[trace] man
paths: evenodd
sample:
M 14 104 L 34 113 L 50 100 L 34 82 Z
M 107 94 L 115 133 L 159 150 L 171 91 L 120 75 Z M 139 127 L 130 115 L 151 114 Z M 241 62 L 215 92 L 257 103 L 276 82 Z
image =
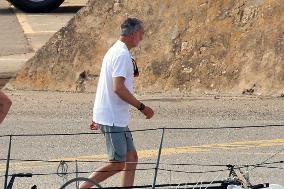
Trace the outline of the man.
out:
M 2 123 L 6 116 L 12 104 L 12 102 L 6 94 L 5 96 L 5 93 L 0 90 L 0 124 Z
M 150 107 L 146 106 L 134 97 L 132 93 L 133 87 L 134 70 L 137 76 L 136 66 L 132 62 L 131 55 L 129 50 L 137 46 L 142 39 L 143 39 L 144 29 L 142 21 L 135 18 L 128 18 L 121 24 L 121 34 L 119 39 L 107 52 L 103 60 L 96 96 L 93 112 L 93 122 L 91 125 L 91 129 L 100 128 L 105 137 L 109 162 L 105 165 L 99 168 L 88 177 L 90 179 L 98 183 L 119 172 L 122 171 L 122 187 L 129 187 L 133 186 L 136 166 L 137 166 L 138 158 L 131 134 L 128 129 L 129 115 L 129 105 L 134 106 L 146 116 L 146 119 L 150 119 L 154 114 L 153 110 Z M 90 188 L 93 184 L 89 182 L 85 182 L 80 185 L 80 189 Z

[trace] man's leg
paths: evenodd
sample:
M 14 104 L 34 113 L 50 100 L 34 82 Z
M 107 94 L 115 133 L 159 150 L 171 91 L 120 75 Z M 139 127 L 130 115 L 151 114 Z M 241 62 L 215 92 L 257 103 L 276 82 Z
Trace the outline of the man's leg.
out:
M 103 166 L 99 168 L 88 177 L 90 179 L 98 183 L 99 183 L 105 180 L 111 176 L 123 170 L 125 165 L 125 162 L 116 162 L 112 161 L 114 162 L 110 162 Z M 83 182 L 79 187 L 81 189 L 85 189 L 90 188 L 94 185 L 92 183 L 88 182 Z
M 132 150 L 134 151 L 129 151 L 127 154 L 124 170 L 122 173 L 122 186 L 133 186 L 135 174 L 136 167 L 137 167 L 138 158 L 136 150 Z

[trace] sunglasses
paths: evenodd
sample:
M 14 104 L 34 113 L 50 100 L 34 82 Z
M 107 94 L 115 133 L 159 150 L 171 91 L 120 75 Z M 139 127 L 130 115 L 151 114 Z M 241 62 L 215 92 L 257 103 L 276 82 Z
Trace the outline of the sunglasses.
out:
M 137 64 L 134 58 L 131 58 L 132 60 L 134 71 L 134 77 L 138 77 L 139 75 L 139 71 L 137 65 Z

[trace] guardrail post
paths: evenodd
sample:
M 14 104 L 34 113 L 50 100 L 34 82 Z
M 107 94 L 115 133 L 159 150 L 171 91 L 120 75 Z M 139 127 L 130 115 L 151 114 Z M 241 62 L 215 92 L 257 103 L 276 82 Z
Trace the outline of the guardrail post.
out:
M 79 175 L 78 174 L 78 161 L 77 160 L 75 161 L 76 165 L 76 177 L 77 179 Z M 76 181 L 76 189 L 79 189 L 79 181 Z
M 6 189 L 8 182 L 9 168 L 10 161 L 11 151 L 12 136 L 11 134 L 9 137 L 9 145 L 7 159 L 6 165 L 5 180 L 4 185 L 4 189 Z
M 165 129 L 165 128 L 162 129 L 162 133 L 159 149 L 158 156 L 155 169 L 155 173 L 153 182 L 152 187 L 152 189 L 155 189 L 156 182 L 158 171 L 160 160 L 161 153 L 163 142 L 164 135 Z

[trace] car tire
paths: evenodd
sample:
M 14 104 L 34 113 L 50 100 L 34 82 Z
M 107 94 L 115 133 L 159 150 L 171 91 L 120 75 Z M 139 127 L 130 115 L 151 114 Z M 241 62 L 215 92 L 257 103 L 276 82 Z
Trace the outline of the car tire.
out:
M 9 0 L 15 7 L 25 12 L 37 13 L 44 12 L 49 12 L 59 7 L 64 1 L 65 0 Z

